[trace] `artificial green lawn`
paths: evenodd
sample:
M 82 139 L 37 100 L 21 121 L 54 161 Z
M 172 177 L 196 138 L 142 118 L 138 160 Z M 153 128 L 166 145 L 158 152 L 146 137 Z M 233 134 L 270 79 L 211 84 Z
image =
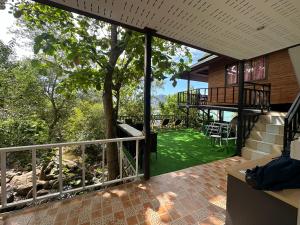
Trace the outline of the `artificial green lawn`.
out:
M 158 157 L 156 161 L 155 157 L 155 153 L 152 153 L 151 160 L 151 176 L 153 176 L 182 169 L 193 166 L 206 163 L 213 161 L 222 159 L 233 156 L 235 153 L 235 145 L 231 142 L 227 148 L 225 148 L 225 142 L 223 147 L 217 146 L 213 146 L 211 143 L 210 138 L 206 137 L 203 133 L 194 129 L 183 129 L 179 130 L 174 130 L 160 131 L 158 134 Z

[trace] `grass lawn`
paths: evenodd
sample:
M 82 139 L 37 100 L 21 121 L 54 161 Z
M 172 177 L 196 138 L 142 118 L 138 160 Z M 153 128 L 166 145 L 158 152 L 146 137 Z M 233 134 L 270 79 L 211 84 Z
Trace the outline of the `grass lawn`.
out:
M 194 129 L 182 129 L 180 130 L 172 130 L 162 131 L 158 133 L 158 157 L 156 161 L 155 156 L 152 152 L 151 161 L 151 176 L 153 176 L 178 170 L 197 165 L 207 163 L 213 161 L 222 159 L 233 156 L 235 153 L 235 148 L 234 141 L 230 143 L 226 150 L 225 146 L 225 142 L 223 147 L 217 146 L 212 146 L 211 143 L 210 138 L 207 137 L 202 133 Z

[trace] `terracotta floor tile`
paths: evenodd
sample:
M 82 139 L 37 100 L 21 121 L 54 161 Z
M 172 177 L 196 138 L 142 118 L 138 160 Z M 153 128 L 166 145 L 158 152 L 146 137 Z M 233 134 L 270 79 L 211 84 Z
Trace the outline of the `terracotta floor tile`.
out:
M 130 225 L 134 225 L 138 224 L 138 220 L 137 220 L 136 216 L 131 217 L 127 218 L 127 224 Z
M 95 192 L 70 199 L 25 209 L 13 214 L 9 214 L 3 218 L 3 224 L 32 225 L 131 225 L 141 224 L 146 225 L 155 224 L 186 225 L 191 224 L 214 225 L 219 225 L 224 224 L 226 212 L 226 197 L 227 181 L 225 167 L 232 166 L 240 163 L 243 159 L 236 157 L 231 158 L 189 168 L 153 177 L 148 181 L 141 181 L 129 183 L 108 189 L 104 191 Z

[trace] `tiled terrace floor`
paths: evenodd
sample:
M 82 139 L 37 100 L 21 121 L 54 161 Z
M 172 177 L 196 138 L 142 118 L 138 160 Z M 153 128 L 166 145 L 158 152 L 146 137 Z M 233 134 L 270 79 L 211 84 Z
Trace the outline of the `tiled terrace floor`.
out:
M 111 188 L 101 192 L 95 192 L 75 198 L 58 202 L 46 204 L 35 208 L 26 209 L 3 217 L 0 224 L 11 225 L 95 225 L 123 224 L 127 225 L 142 224 L 172 224 L 181 225 L 190 224 L 213 225 L 224 224 L 225 217 L 226 195 L 226 175 L 225 168 L 239 163 L 244 160 L 238 157 L 231 158 L 189 168 L 183 170 L 154 177 L 148 182 L 136 182 Z

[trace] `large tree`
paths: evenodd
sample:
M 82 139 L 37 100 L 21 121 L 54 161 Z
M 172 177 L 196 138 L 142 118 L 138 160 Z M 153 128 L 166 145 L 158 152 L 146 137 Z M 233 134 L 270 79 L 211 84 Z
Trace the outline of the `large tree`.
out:
M 144 38 L 143 34 L 109 24 L 93 19 L 29 1 L 24 1 L 14 9 L 14 15 L 19 18 L 20 29 L 34 39 L 34 53 L 45 54 L 52 57 L 68 74 L 65 80 L 66 88 L 78 88 L 82 89 L 95 88 L 102 91 L 103 95 L 103 103 L 106 127 L 105 130 L 106 138 L 116 138 L 116 122 L 118 111 L 120 89 L 126 85 L 141 80 L 143 76 L 144 56 Z M 187 68 L 186 63 L 191 61 L 191 55 L 188 48 L 156 38 L 153 39 L 153 53 L 152 64 L 153 78 L 159 79 L 163 79 L 169 74 L 177 74 Z M 108 145 L 107 158 L 108 163 L 109 179 L 115 179 L 118 175 L 118 159 L 117 148 L 115 144 Z M 175 77 L 170 78 L 176 83 Z M 180 60 L 174 60 L 175 55 Z

